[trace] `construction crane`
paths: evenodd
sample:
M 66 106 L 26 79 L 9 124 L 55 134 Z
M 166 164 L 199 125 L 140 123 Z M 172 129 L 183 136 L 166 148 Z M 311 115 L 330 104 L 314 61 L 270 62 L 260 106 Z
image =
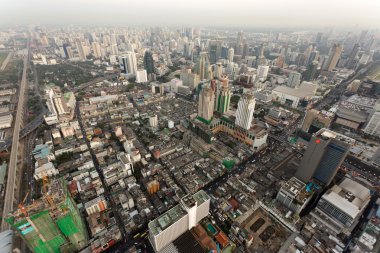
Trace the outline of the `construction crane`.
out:
M 22 213 L 23 213 L 25 217 L 28 217 L 28 214 L 26 209 L 24 205 L 27 198 L 29 194 L 29 191 L 28 191 L 23 200 L 21 203 L 19 203 L 18 207 Z
M 44 176 L 42 180 L 43 180 L 43 188 L 44 196 L 49 204 L 50 204 L 51 207 L 55 207 L 55 204 L 52 197 L 51 196 L 48 192 L 48 186 L 47 186 L 49 182 L 49 180 L 47 176 Z

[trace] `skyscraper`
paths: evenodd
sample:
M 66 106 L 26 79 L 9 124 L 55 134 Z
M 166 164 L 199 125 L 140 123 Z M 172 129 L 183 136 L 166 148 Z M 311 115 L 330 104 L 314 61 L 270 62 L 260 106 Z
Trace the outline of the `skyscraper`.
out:
M 95 57 L 96 58 L 101 58 L 101 50 L 100 46 L 98 42 L 92 42 L 91 47 L 92 45 L 92 50 Z
M 228 54 L 227 59 L 230 61 L 228 62 L 233 62 L 234 56 L 234 49 L 233 48 L 229 48 L 228 50 Z
M 218 40 L 211 40 L 209 44 L 209 50 L 210 62 L 211 64 L 215 64 L 219 59 L 221 56 L 222 41 Z
M 76 41 L 76 45 L 80 61 L 81 60 L 86 60 L 86 53 L 84 47 L 82 43 L 78 38 Z
M 217 111 L 221 114 L 222 114 L 228 111 L 229 109 L 231 95 L 231 91 L 228 84 L 228 78 L 226 77 L 222 77 L 217 86 L 216 95 L 216 111 Z
M 119 61 L 121 72 L 127 74 L 131 74 L 135 75 L 137 71 L 137 65 L 136 56 L 134 52 L 128 52 L 124 55 L 119 57 Z
M 299 86 L 301 81 L 301 74 L 297 72 L 292 72 L 289 74 L 288 81 L 288 86 L 294 88 Z
M 241 97 L 238 103 L 238 107 L 236 112 L 236 116 L 235 125 L 239 126 L 247 130 L 250 129 L 253 118 L 253 115 L 255 107 L 255 99 L 253 95 L 249 93 L 244 93 Z
M 200 93 L 199 97 L 198 110 L 198 116 L 202 118 L 207 121 L 211 120 L 213 116 L 214 106 L 215 96 L 214 91 L 211 86 L 205 86 Z M 213 83 L 216 80 L 212 80 Z
M 350 146 L 355 140 L 327 129 L 323 128 L 312 136 L 296 174 L 296 177 L 305 183 L 309 182 L 313 178 L 326 186 L 330 184 L 335 176 L 339 168 L 348 154 Z
M 197 60 L 195 67 L 195 72 L 199 75 L 200 79 L 201 80 L 210 78 L 210 64 L 208 56 L 206 52 L 201 52 Z
M 307 69 L 303 74 L 304 80 L 306 81 L 310 81 L 314 79 L 316 75 L 318 67 L 318 62 L 316 61 L 312 61 L 314 62 L 310 63 Z
M 146 69 L 147 73 L 147 74 L 151 74 L 154 73 L 154 64 L 153 57 L 151 51 L 146 51 L 144 55 L 143 64 L 144 62 L 144 68 Z
M 334 44 L 331 48 L 329 52 L 329 56 L 325 64 L 323 69 L 328 71 L 332 71 L 336 66 L 341 56 L 343 49 L 341 45 L 339 44 Z
M 347 68 L 351 69 L 355 68 L 355 66 L 358 61 L 357 57 L 360 50 L 360 47 L 358 43 L 356 43 L 353 48 L 351 52 L 347 61 L 346 66 Z

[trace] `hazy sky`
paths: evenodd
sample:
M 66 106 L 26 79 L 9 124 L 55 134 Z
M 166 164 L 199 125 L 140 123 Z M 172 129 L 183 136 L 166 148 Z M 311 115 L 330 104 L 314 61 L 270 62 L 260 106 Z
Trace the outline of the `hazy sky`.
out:
M 361 27 L 376 28 L 380 27 L 380 0 L 227 0 L 129 0 L 0 0 L 0 24 L 56 24 L 117 25 L 124 26 L 134 24 L 159 25 L 184 25 L 219 26 L 223 25 L 253 27 L 313 27 L 332 26 L 352 28 Z

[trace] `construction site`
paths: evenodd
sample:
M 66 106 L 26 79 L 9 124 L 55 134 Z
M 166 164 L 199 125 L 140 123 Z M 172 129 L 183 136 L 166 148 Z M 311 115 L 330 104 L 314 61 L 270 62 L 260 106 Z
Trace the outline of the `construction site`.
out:
M 17 210 L 10 214 L 6 219 L 13 229 L 19 233 L 33 253 L 64 253 L 75 252 L 85 247 L 88 243 L 88 237 L 85 225 L 77 207 L 68 190 L 66 183 L 63 179 L 56 179 L 49 181 L 45 177 L 43 180 L 43 197 L 28 205 L 24 204 L 25 199 L 19 205 Z

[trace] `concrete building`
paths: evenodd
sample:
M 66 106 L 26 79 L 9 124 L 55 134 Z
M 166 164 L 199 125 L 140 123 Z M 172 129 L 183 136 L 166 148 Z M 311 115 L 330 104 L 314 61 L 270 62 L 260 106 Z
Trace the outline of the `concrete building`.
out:
M 195 74 L 196 72 L 199 76 L 200 80 L 207 79 L 209 79 L 211 75 L 210 72 L 210 65 L 209 58 L 207 54 L 207 52 L 201 52 L 196 62 L 195 69 Z
M 91 45 L 94 57 L 97 58 L 97 59 L 102 57 L 101 48 L 99 43 L 97 42 L 92 42 L 92 44 Z
M 319 201 L 317 207 L 311 214 L 313 220 L 324 225 L 332 235 L 344 234 L 346 237 L 350 236 L 352 231 L 358 223 L 360 218 L 370 201 L 371 197 L 369 189 L 361 184 L 346 177 L 342 182 L 334 186 L 325 193 Z
M 298 107 L 300 101 L 304 100 L 308 100 L 315 96 L 317 86 L 310 82 L 302 82 L 298 88 L 292 88 L 285 86 L 277 86 L 272 92 L 273 99 L 278 101 L 282 104 L 284 104 L 294 108 Z
M 137 62 L 135 53 L 130 51 L 131 52 L 128 52 L 124 55 L 119 57 L 119 61 L 120 67 L 122 73 L 127 74 L 136 75 L 137 69 Z
M 14 252 L 13 249 L 13 236 L 14 234 L 12 230 L 6 230 L 1 232 L 0 233 L 0 249 L 1 249 L 3 253 L 10 253 Z
M 323 70 L 330 71 L 331 71 L 335 68 L 337 64 L 340 59 L 343 49 L 343 47 L 339 44 L 334 44 L 330 49 L 328 58 L 324 64 L 323 66 Z
M 153 115 L 155 116 L 150 116 L 149 119 L 149 123 L 150 127 L 154 128 L 157 127 L 158 123 L 158 119 L 157 115 Z
M 304 154 L 303 158 L 297 171 L 295 176 L 302 181 L 306 183 L 313 179 L 322 184 L 327 186 L 331 183 L 337 172 L 347 155 L 352 144 L 354 144 L 355 140 L 327 129 L 322 129 L 313 135 Z
M 299 86 L 301 82 L 301 78 L 302 78 L 301 74 L 297 72 L 291 72 L 289 75 L 288 79 L 287 86 L 290 87 L 294 88 Z
M 251 124 L 253 119 L 253 115 L 255 107 L 255 99 L 253 95 L 248 93 L 244 93 L 246 94 L 243 94 L 238 103 L 238 108 L 236 112 L 236 114 L 235 125 L 239 126 L 247 130 L 251 128 Z
M 39 167 L 39 163 L 37 160 L 34 173 L 34 178 L 37 180 L 41 179 L 45 177 L 52 177 L 59 174 L 58 168 L 57 170 L 52 162 L 48 162 L 43 164 L 40 166 Z
M 295 214 L 299 214 L 303 210 L 310 200 L 313 194 L 313 190 L 311 188 L 307 188 L 305 183 L 301 181 L 295 177 L 292 178 L 285 182 L 281 187 L 276 197 L 277 201 L 286 207 Z
M 209 86 L 205 86 L 207 87 L 203 87 L 202 91 L 200 92 L 198 106 L 198 116 L 202 118 L 207 121 L 211 120 L 213 116 L 214 108 L 215 95 L 214 90 Z
M 210 204 L 210 197 L 202 190 L 192 195 L 186 195 L 181 199 L 179 204 L 157 218 L 148 223 L 149 233 L 149 239 L 156 252 L 159 252 L 185 232 L 196 226 L 199 222 L 201 220 L 208 215 Z
M 269 66 L 265 66 L 262 65 L 258 66 L 257 73 L 257 79 L 262 82 L 266 80 L 268 75 L 269 70 Z
M 191 69 L 185 69 L 187 70 L 183 70 L 180 74 L 180 79 L 183 83 L 184 86 L 188 87 L 192 90 L 196 89 L 200 81 L 198 75 L 194 73 L 191 73 Z
M 374 107 L 368 118 L 368 121 L 364 129 L 364 133 L 365 132 L 372 135 L 380 136 L 380 103 L 377 103 Z
M 218 83 L 216 91 L 215 110 L 222 114 L 226 113 L 229 109 L 231 96 L 232 93 L 230 88 L 229 87 L 228 79 L 227 77 L 223 77 Z M 215 81 L 216 80 L 212 80 L 211 82 Z
M 330 112 L 324 111 L 320 111 L 313 109 L 308 109 L 304 117 L 301 129 L 304 131 L 312 134 L 318 131 L 323 128 L 329 128 L 330 124 L 331 124 L 334 117 L 334 114 Z
M 357 92 L 361 84 L 361 81 L 357 79 L 353 81 L 347 86 L 347 91 L 349 91 L 355 93 Z
M 228 52 L 227 58 L 229 62 L 233 62 L 234 56 L 234 48 L 230 48 L 229 47 Z
M 147 75 L 147 71 L 144 69 L 140 69 L 142 70 L 137 70 L 136 75 L 136 83 L 146 83 L 148 80 Z
M 7 114 L 9 115 L 0 116 L 0 129 L 4 129 L 9 128 L 12 126 L 13 119 L 13 115 L 11 114 Z

